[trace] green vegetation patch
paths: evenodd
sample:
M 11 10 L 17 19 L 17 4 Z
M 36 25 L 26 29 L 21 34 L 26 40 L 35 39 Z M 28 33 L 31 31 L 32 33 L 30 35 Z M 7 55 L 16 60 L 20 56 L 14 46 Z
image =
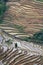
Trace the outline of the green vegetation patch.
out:
M 7 7 L 6 8 L 6 3 L 2 2 L 0 2 L 0 25 L 3 21 L 1 20 L 3 20 L 3 16 L 5 11 L 6 11 Z
M 32 38 L 36 40 L 43 41 L 43 30 L 40 31 L 34 34 Z
M 28 42 L 32 41 L 31 40 L 31 37 L 24 37 L 20 39 Z
M 11 45 L 12 44 L 12 40 L 10 39 L 4 42 L 8 44 L 6 45 Z
M 25 37 L 21 39 L 28 42 L 35 42 L 33 43 L 43 44 L 43 30 L 40 31 L 32 35 L 34 36 L 31 37 Z
M 25 33 L 24 30 L 25 27 L 24 27 L 20 25 L 14 24 L 14 28 L 15 28 L 21 33 Z
M 43 0 L 36 0 L 42 2 L 43 2 Z
M 40 31 L 36 33 L 32 36 L 31 41 L 38 43 L 39 43 L 43 44 L 43 30 Z

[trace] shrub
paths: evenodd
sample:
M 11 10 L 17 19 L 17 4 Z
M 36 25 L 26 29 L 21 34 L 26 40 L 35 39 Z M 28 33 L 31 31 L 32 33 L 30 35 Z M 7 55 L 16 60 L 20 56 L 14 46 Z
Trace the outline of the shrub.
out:
M 43 41 L 43 31 L 40 31 L 38 32 L 33 35 L 33 39 L 41 41 Z

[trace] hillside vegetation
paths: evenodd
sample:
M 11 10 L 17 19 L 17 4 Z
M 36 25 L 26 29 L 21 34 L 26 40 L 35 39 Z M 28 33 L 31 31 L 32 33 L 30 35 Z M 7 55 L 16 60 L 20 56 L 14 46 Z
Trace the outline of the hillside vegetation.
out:
M 33 35 L 33 38 L 40 41 L 43 41 L 43 30 L 39 32 L 38 32 Z
M 0 2 L 0 23 L 4 22 L 2 21 L 4 13 L 6 10 L 6 4 L 4 2 Z
M 43 0 L 36 0 L 39 1 L 43 2 Z
M 25 37 L 21 39 L 23 40 L 36 43 L 41 44 L 43 44 L 43 30 L 40 31 L 36 33 L 31 37 Z
M 28 41 L 32 42 L 31 41 L 36 43 L 40 43 L 43 44 L 43 30 L 40 31 L 32 35 L 34 36 L 31 37 L 25 37 L 21 39 L 27 41 Z

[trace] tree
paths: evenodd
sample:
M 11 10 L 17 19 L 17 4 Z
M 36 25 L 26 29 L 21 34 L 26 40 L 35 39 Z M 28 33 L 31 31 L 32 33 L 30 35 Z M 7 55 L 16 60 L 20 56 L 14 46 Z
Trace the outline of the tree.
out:
M 43 30 L 40 31 L 34 34 L 32 38 L 36 40 L 43 41 Z

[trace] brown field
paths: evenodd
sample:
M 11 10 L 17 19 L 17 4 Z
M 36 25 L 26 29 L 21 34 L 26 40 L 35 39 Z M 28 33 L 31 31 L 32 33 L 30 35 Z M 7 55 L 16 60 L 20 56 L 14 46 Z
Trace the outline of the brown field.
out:
M 33 0 L 28 1 L 30 0 L 25 1 L 27 0 L 22 1 L 22 0 L 19 2 L 8 2 L 7 4 L 9 7 L 10 8 L 6 11 L 3 19 L 6 23 L 5 24 L 7 23 L 7 26 L 13 27 L 14 25 L 15 24 L 19 26 L 19 25 L 24 27 L 24 32 L 30 34 L 28 33 L 33 34 L 36 32 L 41 30 L 42 28 L 43 30 L 43 4 L 35 2 L 31 1 Z M 15 27 L 15 29 L 16 29 L 16 28 Z M 17 28 L 17 30 L 18 30 L 18 29 Z

